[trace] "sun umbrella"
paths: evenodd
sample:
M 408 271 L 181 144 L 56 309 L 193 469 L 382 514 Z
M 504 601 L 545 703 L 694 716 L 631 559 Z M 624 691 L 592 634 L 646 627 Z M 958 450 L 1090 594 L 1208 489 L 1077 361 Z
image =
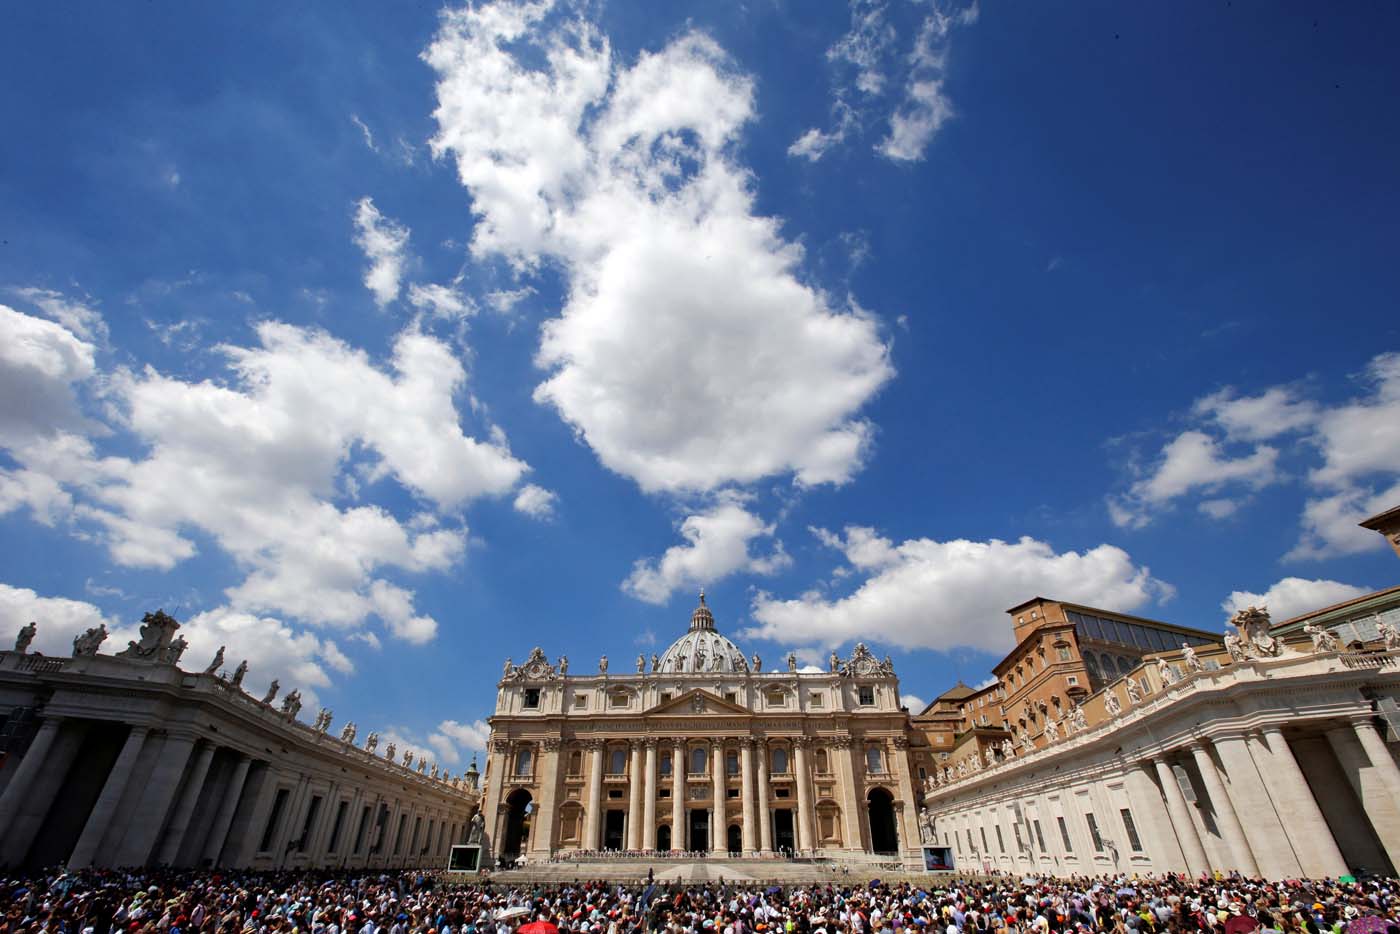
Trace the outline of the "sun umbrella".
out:
M 519 934 L 559 934 L 558 928 L 555 924 L 545 921 L 535 921 L 522 925 L 519 929 Z
M 498 911 L 495 915 L 495 920 L 510 920 L 516 918 L 529 916 L 532 912 L 530 908 L 526 906 L 512 906 Z

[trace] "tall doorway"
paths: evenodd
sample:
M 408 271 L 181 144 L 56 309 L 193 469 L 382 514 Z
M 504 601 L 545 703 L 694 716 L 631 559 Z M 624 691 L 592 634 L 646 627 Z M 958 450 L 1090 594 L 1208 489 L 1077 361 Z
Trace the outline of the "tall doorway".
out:
M 669 825 L 663 825 L 657 829 L 657 838 L 656 848 L 660 851 L 669 851 L 671 848 L 671 829 Z
M 503 844 L 501 850 L 502 855 L 512 857 L 518 856 L 524 849 L 529 835 L 529 818 L 531 794 L 526 789 L 518 789 L 507 796 L 506 803 L 508 809 Z
M 872 788 L 868 795 L 868 808 L 872 850 L 876 853 L 898 853 L 898 839 L 892 797 L 889 792 L 881 788 Z
M 611 850 L 624 850 L 625 811 L 621 810 L 607 810 L 605 817 L 603 848 Z
M 697 808 L 689 811 L 689 850 L 693 852 L 700 852 L 709 850 L 709 811 Z
M 792 809 L 777 809 L 773 811 L 774 835 L 774 847 L 781 852 L 791 853 L 796 849 L 795 844 L 793 813 Z
M 742 851 L 742 835 L 740 826 L 737 824 L 731 824 L 727 830 L 727 850 L 732 855 L 739 855 Z

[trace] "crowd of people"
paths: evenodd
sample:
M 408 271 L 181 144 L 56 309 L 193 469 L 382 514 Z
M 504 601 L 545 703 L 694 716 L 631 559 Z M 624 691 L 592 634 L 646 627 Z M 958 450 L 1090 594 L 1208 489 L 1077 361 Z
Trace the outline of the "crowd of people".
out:
M 133 871 L 94 870 L 0 877 L 0 934 L 467 934 L 627 934 L 646 931 L 685 934 L 1046 934 L 1053 932 L 1260 934 L 1400 934 L 1400 879 L 1267 882 L 1243 879 L 986 879 L 934 877 L 914 882 L 786 886 L 724 883 L 692 884 L 578 882 L 546 886 L 510 886 L 424 873 L 296 873 Z

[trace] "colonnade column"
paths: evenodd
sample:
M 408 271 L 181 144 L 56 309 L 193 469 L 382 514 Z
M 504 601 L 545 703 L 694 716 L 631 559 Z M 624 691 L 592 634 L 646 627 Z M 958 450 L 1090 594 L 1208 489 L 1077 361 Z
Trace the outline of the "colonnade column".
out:
M 1186 800 L 1171 765 L 1163 759 L 1157 758 L 1150 763 L 1155 768 L 1168 811 L 1170 825 L 1174 833 L 1188 873 L 1194 876 L 1209 870 L 1209 862 L 1190 813 L 1190 805 Z
M 710 853 L 718 855 L 726 852 L 726 818 L 724 745 L 722 741 L 716 741 L 712 745 L 711 756 L 712 804 L 710 834 Z
M 67 864 L 70 869 L 80 869 L 88 867 L 93 862 L 99 847 L 110 825 L 150 730 L 147 726 L 133 726 L 107 778 Z
M 1369 718 L 1353 722 L 1353 729 L 1362 747 L 1365 751 L 1382 784 L 1386 788 L 1393 800 L 1400 801 L 1400 771 L 1385 744 Z
M 599 849 L 599 830 L 601 816 L 600 812 L 602 800 L 602 775 L 604 766 L 605 746 L 602 740 L 590 740 L 585 744 L 589 751 L 588 803 L 585 815 L 583 845 L 585 849 Z
M 557 804 L 558 790 L 562 783 L 560 773 L 562 740 L 558 737 L 547 737 L 541 743 L 541 754 L 534 764 L 539 771 L 540 799 L 532 821 L 531 849 L 549 855 L 554 849 L 554 832 L 557 821 Z
M 795 773 L 794 777 L 797 788 L 798 828 L 799 835 L 798 846 L 799 851 L 810 851 L 816 847 L 812 806 L 808 754 L 810 738 L 803 736 L 794 738 L 795 758 Z
M 644 766 L 644 748 L 641 740 L 633 739 L 630 743 L 629 790 L 629 802 L 627 820 L 626 849 L 633 850 L 640 850 L 642 846 L 642 801 L 643 783 L 641 779 Z
M 61 757 L 56 756 L 50 761 L 59 732 L 65 721 L 61 717 L 45 717 L 10 780 L 0 801 L 0 852 L 0 865 L 14 865 L 22 861 L 38 826 L 38 820 L 23 822 L 34 824 L 34 828 L 26 833 L 20 830 L 21 818 L 37 798 L 47 796 L 42 803 L 45 813 L 64 776 L 57 767 Z
M 1400 866 L 1400 806 L 1385 780 L 1383 770 L 1388 762 L 1395 768 L 1387 750 L 1381 749 L 1378 755 L 1371 754 L 1362 742 L 1359 724 L 1343 723 L 1327 731 L 1326 736 L 1355 792 L 1365 814 L 1393 865 Z
M 644 764 L 645 773 L 644 780 L 644 795 L 642 837 L 642 849 L 649 851 L 656 849 L 656 808 L 657 786 L 657 740 L 648 737 L 644 742 L 645 755 Z
M 771 855 L 773 849 L 772 828 L 769 805 L 769 756 L 766 742 L 761 739 L 754 739 L 755 759 L 757 783 L 757 813 L 760 850 L 763 855 Z
M 252 760 L 245 755 L 241 755 L 234 769 L 224 793 L 223 799 L 211 827 L 203 856 L 211 866 L 217 866 L 219 857 L 226 841 Z
M 675 852 L 683 851 L 686 847 L 685 802 L 686 747 L 683 741 L 676 741 L 672 753 L 672 807 L 671 850 Z
M 216 748 L 212 743 L 205 743 L 185 784 L 157 857 L 157 863 L 171 865 L 175 863 L 192 815 L 204 785 Z
M 1293 853 L 1291 846 L 1278 846 L 1277 841 L 1287 838 L 1282 822 L 1273 805 L 1266 782 L 1249 749 L 1245 733 L 1231 732 L 1212 737 L 1228 785 L 1227 789 L 1241 822 L 1242 829 L 1260 868 L 1260 874 L 1270 878 L 1295 878 L 1303 874 L 1300 862 Z
M 1260 735 L 1271 756 L 1269 775 L 1272 779 L 1280 810 L 1289 817 L 1282 823 L 1301 862 L 1304 875 L 1312 878 L 1337 877 L 1348 873 L 1348 867 L 1322 812 L 1280 728 L 1276 724 L 1262 728 Z
M 742 847 L 744 855 L 750 855 L 757 847 L 754 801 L 753 746 L 755 741 L 751 738 L 745 738 L 740 748 L 741 801 L 742 811 Z
M 1226 868 L 1235 869 L 1247 876 L 1253 877 L 1259 874 L 1258 867 L 1237 814 L 1208 750 L 1199 742 L 1194 742 L 1189 747 L 1203 780 L 1222 833 L 1236 864 Z

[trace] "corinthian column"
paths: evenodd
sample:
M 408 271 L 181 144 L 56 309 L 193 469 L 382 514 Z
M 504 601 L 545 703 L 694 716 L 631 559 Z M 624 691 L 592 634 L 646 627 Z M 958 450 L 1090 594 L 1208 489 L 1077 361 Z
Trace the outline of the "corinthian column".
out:
M 852 748 L 858 746 L 849 735 L 836 736 L 831 742 L 842 796 L 843 840 L 845 848 L 860 851 L 864 849 L 861 825 L 860 782 L 852 756 Z
M 769 806 L 769 756 L 766 742 L 762 739 L 753 740 L 756 760 L 759 837 L 760 847 L 762 855 L 771 855 L 773 849 L 772 838 L 772 825 Z
M 557 793 L 562 783 L 560 773 L 562 740 L 558 737 L 547 737 L 541 743 L 542 754 L 536 765 L 540 779 L 539 788 L 540 796 L 537 808 L 532 819 L 530 849 L 546 857 L 554 850 L 554 833 L 557 821 Z
M 741 761 L 742 844 L 744 855 L 750 854 L 757 848 L 754 797 L 754 771 L 753 766 L 755 741 L 751 738 L 745 738 L 742 743 L 740 751 Z
M 725 798 L 724 747 L 722 741 L 717 741 L 712 744 L 711 768 L 712 788 L 712 807 L 710 833 L 710 853 L 718 855 L 723 854 L 726 850 L 726 803 Z
M 642 778 L 644 755 L 643 745 L 641 739 L 632 739 L 630 743 L 629 792 L 629 805 L 627 823 L 627 839 L 626 848 L 633 851 L 642 849 L 642 801 L 643 783 Z
M 604 743 L 600 740 L 590 740 L 584 744 L 589 750 L 589 769 L 588 802 L 585 818 L 583 848 L 588 849 L 599 849 L 599 834 L 603 768 L 604 768 Z
M 1209 753 L 1201 743 L 1193 743 L 1190 749 L 1201 774 L 1224 837 L 1235 860 L 1236 865 L 1227 868 L 1236 869 L 1248 877 L 1258 876 L 1258 867 L 1233 804 Z
M 814 817 L 808 758 L 809 737 L 796 737 L 793 742 L 796 751 L 795 760 L 795 781 L 797 788 L 798 822 L 799 838 L 798 849 L 805 851 L 815 849 Z
M 655 739 L 648 738 L 644 741 L 645 759 L 643 819 L 641 849 L 650 851 L 656 848 L 656 808 L 657 786 L 657 743 Z
M 684 798 L 685 794 L 686 752 L 684 741 L 677 740 L 672 751 L 672 810 L 671 849 L 677 853 L 686 849 L 685 803 Z

